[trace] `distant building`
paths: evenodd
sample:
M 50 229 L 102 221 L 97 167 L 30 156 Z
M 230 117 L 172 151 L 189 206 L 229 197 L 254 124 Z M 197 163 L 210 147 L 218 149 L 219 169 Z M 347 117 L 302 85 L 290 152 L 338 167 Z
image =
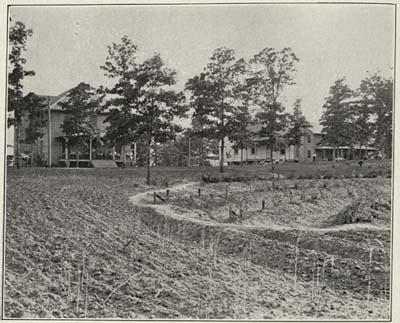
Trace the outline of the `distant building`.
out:
M 334 160 L 334 146 L 323 144 L 322 140 L 325 134 L 314 132 L 310 129 L 305 129 L 304 134 L 300 140 L 300 145 L 296 146 L 286 144 L 283 136 L 277 138 L 277 143 L 273 155 L 273 162 L 294 161 L 299 162 L 330 161 Z M 247 164 L 267 163 L 271 162 L 270 148 L 266 141 L 267 138 L 254 137 L 251 144 L 246 147 L 242 150 L 238 148 L 225 137 L 224 146 L 225 155 L 224 158 L 224 164 L 229 165 L 240 164 L 243 155 L 243 162 Z M 356 143 L 353 147 L 353 154 L 356 159 L 360 157 L 363 159 L 368 158 L 378 153 L 378 149 L 368 146 L 360 145 Z M 340 160 L 351 159 L 352 155 L 352 148 L 349 146 L 338 146 L 335 151 L 335 159 Z
M 28 122 L 27 118 L 23 118 L 22 125 L 20 128 L 20 153 L 27 154 L 35 161 L 40 161 L 41 164 L 46 165 L 49 163 L 50 152 L 52 166 L 76 166 L 78 158 L 81 166 L 90 166 L 93 160 L 110 160 L 114 159 L 117 163 L 122 162 L 121 153 L 123 149 L 128 157 L 134 148 L 134 144 L 126 146 L 117 145 L 116 147 L 112 147 L 106 144 L 102 139 L 105 135 L 107 124 L 104 122 L 107 116 L 107 112 L 99 112 L 91 121 L 98 130 L 100 134 L 98 139 L 88 143 L 82 147 L 77 147 L 70 144 L 65 136 L 61 127 L 66 116 L 68 113 L 61 108 L 60 103 L 66 100 L 69 90 L 57 96 L 44 96 L 48 101 L 48 108 L 50 112 L 50 146 L 49 143 L 49 130 L 47 124 L 41 131 L 43 135 L 33 144 L 28 143 L 25 132 Z M 7 139 L 7 146 L 11 145 L 11 143 L 15 144 L 12 135 L 14 131 L 9 128 L 10 135 Z

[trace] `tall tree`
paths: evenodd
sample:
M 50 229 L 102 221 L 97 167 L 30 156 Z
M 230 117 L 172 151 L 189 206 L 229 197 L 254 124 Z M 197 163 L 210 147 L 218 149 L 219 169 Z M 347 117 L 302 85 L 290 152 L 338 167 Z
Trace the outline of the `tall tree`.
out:
M 185 97 L 182 92 L 177 92 L 168 88 L 176 83 L 176 75 L 175 71 L 166 68 L 160 56 L 157 54 L 146 60 L 139 66 L 136 78 L 138 85 L 138 99 L 136 107 L 136 113 L 134 117 L 137 121 L 136 135 L 141 140 L 146 143 L 147 153 L 147 171 L 146 182 L 150 185 L 151 149 L 153 144 L 165 142 L 174 138 L 183 129 L 174 122 L 175 118 L 181 118 L 186 116 L 187 108 L 184 104 Z
M 88 141 L 95 137 L 98 131 L 96 124 L 95 119 L 99 105 L 99 97 L 93 87 L 86 83 L 80 82 L 75 88 L 71 89 L 67 95 L 66 100 L 59 103 L 62 109 L 66 112 L 66 116 L 61 126 L 63 132 L 68 140 L 68 145 L 75 145 L 80 149 L 88 144 Z
M 24 110 L 25 110 L 28 123 L 27 127 L 25 129 L 25 142 L 31 144 L 31 165 L 33 158 L 33 145 L 38 139 L 43 137 L 44 134 L 43 129 L 48 123 L 48 119 L 46 114 L 47 110 L 47 103 L 45 98 L 31 92 L 23 98 L 25 107 Z
M 374 120 L 372 126 L 375 144 L 383 154 L 390 157 L 392 152 L 392 121 L 393 99 L 393 79 L 386 79 L 376 74 L 362 80 L 359 90 L 362 105 L 368 108 Z
M 137 52 L 137 46 L 133 44 L 131 40 L 124 36 L 119 44 L 114 43 L 108 47 L 108 56 L 105 63 L 101 68 L 106 72 L 106 76 L 116 81 L 113 87 L 107 91 L 111 96 L 107 101 L 106 106 L 114 110 L 111 120 L 113 121 L 111 129 L 120 134 L 125 133 L 124 140 L 130 140 L 144 143 L 146 148 L 146 161 L 147 171 L 146 182 L 150 185 L 151 169 L 151 152 L 156 143 L 164 142 L 173 138 L 182 129 L 174 122 L 175 118 L 184 117 L 187 110 L 183 104 L 184 100 L 183 93 L 177 92 L 170 88 L 176 83 L 176 72 L 166 67 L 159 54 L 156 54 L 152 57 L 139 64 L 136 60 Z
M 342 145 L 350 144 L 352 137 L 352 109 L 350 108 L 350 104 L 353 94 L 352 90 L 345 84 L 345 79 L 342 78 L 335 81 L 334 85 L 330 87 L 329 96 L 325 100 L 323 107 L 324 111 L 319 123 L 323 126 L 322 130 L 325 134 L 323 141 L 327 143 L 332 144 L 334 148 L 333 153 L 333 160 L 336 160 L 336 148 Z
M 272 169 L 274 169 L 273 154 L 277 142 L 277 138 L 287 125 L 287 116 L 284 112 L 284 107 L 279 101 L 281 94 L 286 87 L 294 84 L 293 76 L 296 71 L 295 65 L 299 60 L 293 51 L 289 48 L 284 48 L 279 51 L 267 47 L 254 56 L 250 61 L 252 73 L 248 80 L 249 87 L 253 102 L 258 107 L 260 111 L 256 116 L 262 126 L 259 132 L 259 136 L 268 138 L 267 141 L 270 147 L 270 157 L 272 164 Z
M 137 120 L 133 117 L 135 113 L 139 93 L 136 78 L 138 71 L 137 55 L 138 47 L 126 36 L 122 36 L 120 43 L 113 43 L 108 46 L 108 53 L 105 63 L 100 68 L 105 71 L 105 76 L 114 81 L 114 83 L 111 88 L 101 88 L 100 91 L 106 99 L 102 107 L 104 109 L 108 109 L 109 114 L 105 120 L 108 124 L 106 131 L 106 140 L 114 147 L 118 145 L 124 146 L 130 143 L 139 141 L 135 132 Z M 125 151 L 122 155 L 125 156 Z
M 288 145 L 294 145 L 296 150 L 296 158 L 300 157 L 299 156 L 299 147 L 301 143 L 301 139 L 304 135 L 307 128 L 311 128 L 311 124 L 307 121 L 301 110 L 301 99 L 296 99 L 293 109 L 293 114 L 289 116 L 289 128 L 285 136 Z
M 350 129 L 349 128 L 351 138 L 350 143 L 352 150 L 352 158 L 354 158 L 354 148 L 353 145 L 355 140 L 359 145 L 359 158 L 362 159 L 362 144 L 367 148 L 368 145 L 373 135 L 373 124 L 371 120 L 371 108 L 369 104 L 362 99 L 356 98 L 350 102 L 350 109 L 351 109 L 349 113 L 351 121 L 349 125 Z
M 188 80 L 185 87 L 191 94 L 191 104 L 194 109 L 194 117 L 201 121 L 204 126 L 202 131 L 209 139 L 217 139 L 220 143 L 220 171 L 224 172 L 224 139 L 232 135 L 235 130 L 234 127 L 235 114 L 238 104 L 238 97 L 236 89 L 241 80 L 239 75 L 243 75 L 245 69 L 245 65 L 243 60 L 236 61 L 234 51 L 231 49 L 222 47 L 215 50 L 203 72 L 200 75 Z
M 26 43 L 28 38 L 33 34 L 32 29 L 26 29 L 25 25 L 21 22 L 17 21 L 9 30 L 9 45 L 8 68 L 8 111 L 14 111 L 13 118 L 8 119 L 8 126 L 15 125 L 16 140 L 16 167 L 20 168 L 20 153 L 19 149 L 20 145 L 20 128 L 23 116 L 25 112 L 24 109 L 25 106 L 23 100 L 23 87 L 22 82 L 25 76 L 31 76 L 35 74 L 34 71 L 28 71 L 23 68 L 26 63 L 26 59 L 22 56 L 26 49 Z
M 244 105 L 237 108 L 234 113 L 235 118 L 232 122 L 233 128 L 234 126 L 235 131 L 231 133 L 228 139 L 234 143 L 234 148 L 240 149 L 240 165 L 243 166 L 243 152 L 244 148 L 248 146 L 252 143 L 253 133 L 250 129 L 250 127 L 253 123 L 251 115 L 249 112 L 248 106 Z

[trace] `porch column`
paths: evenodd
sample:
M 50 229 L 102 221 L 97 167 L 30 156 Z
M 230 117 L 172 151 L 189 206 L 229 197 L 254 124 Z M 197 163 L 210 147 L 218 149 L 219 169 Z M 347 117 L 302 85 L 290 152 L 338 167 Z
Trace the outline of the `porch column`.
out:
M 137 146 L 135 141 L 134 146 L 134 164 L 136 167 L 137 159 Z
M 323 159 L 325 162 L 326 158 L 326 153 L 324 148 L 323 150 Z
M 116 160 L 115 155 L 115 146 L 113 146 L 112 149 L 112 160 L 115 161 Z
M 89 140 L 89 160 L 92 161 L 92 143 L 93 139 L 91 137 Z
M 68 138 L 65 138 L 64 136 L 65 142 L 65 153 L 66 167 L 69 168 L 70 166 L 69 157 L 68 142 Z
M 122 167 L 125 168 L 126 162 L 126 145 L 124 145 L 121 147 Z

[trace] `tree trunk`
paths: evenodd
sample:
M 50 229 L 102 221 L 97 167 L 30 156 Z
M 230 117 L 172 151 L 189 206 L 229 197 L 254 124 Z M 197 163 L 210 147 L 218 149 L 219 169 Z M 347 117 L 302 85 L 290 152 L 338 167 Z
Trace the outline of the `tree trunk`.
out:
M 188 167 L 191 167 L 191 140 L 189 136 L 188 139 Z
M 147 167 L 146 184 L 149 185 L 150 185 L 150 177 L 151 157 L 151 136 L 149 136 L 147 144 L 147 156 L 146 161 Z
M 205 139 L 201 138 L 200 147 L 199 157 L 200 157 L 199 165 L 202 166 L 204 166 L 204 140 Z
M 353 141 L 351 141 L 350 146 L 351 152 L 350 150 L 350 155 L 349 159 L 353 160 L 354 158 L 354 152 Z
M 224 164 L 224 139 L 222 139 L 221 142 L 221 146 L 220 151 L 221 155 L 220 162 L 220 172 L 223 173 L 224 171 L 224 166 L 223 168 Z
M 273 141 L 271 144 L 270 150 L 270 154 L 271 164 L 272 165 L 271 170 L 273 171 L 275 169 L 273 157 L 274 145 Z
M 30 146 L 31 150 L 30 163 L 31 168 L 33 165 L 33 143 L 31 143 L 31 148 Z
M 137 164 L 137 144 L 135 141 L 134 146 L 134 165 L 136 168 Z
M 90 137 L 89 142 L 89 160 L 92 161 L 92 140 Z
M 20 142 L 19 129 L 20 129 L 18 125 L 16 125 L 15 128 L 15 132 L 16 136 L 14 158 L 15 156 L 15 166 L 18 170 L 19 169 L 21 165 L 20 164 L 20 156 L 19 158 L 20 152 Z
M 126 145 L 122 145 L 121 150 L 121 154 L 123 154 L 122 157 L 122 167 L 125 168 L 126 164 Z
M 333 161 L 336 162 L 336 145 L 334 145 L 333 148 Z
M 241 152 L 241 156 L 240 165 L 243 166 L 243 144 L 242 142 L 240 146 Z
M 65 140 L 65 151 L 66 167 L 68 168 L 70 167 L 69 156 L 68 140 Z

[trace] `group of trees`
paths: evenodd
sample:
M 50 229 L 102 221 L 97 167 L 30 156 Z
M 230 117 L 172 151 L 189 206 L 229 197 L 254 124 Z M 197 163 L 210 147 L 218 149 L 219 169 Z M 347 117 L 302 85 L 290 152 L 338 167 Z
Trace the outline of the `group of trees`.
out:
M 126 145 L 136 141 L 142 145 L 147 167 L 147 182 L 150 183 L 150 167 L 155 149 L 160 152 L 159 163 L 174 164 L 184 150 L 188 152 L 186 161 L 180 161 L 189 165 L 191 156 L 204 164 L 208 151 L 216 151 L 215 142 L 220 142 L 220 170 L 223 171 L 224 157 L 224 138 L 229 138 L 242 152 L 255 136 L 261 137 L 270 148 L 272 160 L 278 137 L 284 137 L 289 144 L 298 146 L 305 129 L 311 126 L 302 113 L 300 98 L 294 102 L 293 114 L 286 113 L 281 97 L 285 89 L 294 84 L 294 76 L 298 59 L 290 47 L 279 50 L 267 47 L 248 60 L 236 57 L 233 49 L 223 47 L 215 50 L 202 72 L 187 81 L 183 92 L 174 90 L 176 82 L 176 72 L 166 66 L 158 53 L 143 61 L 137 59 L 138 47 L 125 35 L 119 42 L 108 45 L 108 55 L 101 68 L 114 85 L 107 88 L 101 87 L 97 89 L 86 83 L 81 83 L 69 92 L 66 99 L 60 105 L 67 113 L 62 128 L 69 143 L 79 145 L 100 137 L 98 131 L 91 121 L 99 109 L 108 111 L 106 140 L 112 145 Z M 358 91 L 351 91 L 342 78 L 335 82 L 325 103 L 321 123 L 326 133 L 325 141 L 335 146 L 346 144 L 374 142 L 380 148 L 390 151 L 391 141 L 392 81 L 376 75 L 363 80 Z M 22 81 L 25 76 L 35 75 L 33 71 L 25 71 L 23 66 L 26 61 L 23 57 L 26 41 L 33 33 L 18 21 L 10 30 L 10 50 L 9 59 L 11 68 L 9 72 L 8 109 L 15 112 L 11 121 L 17 128 L 17 153 L 18 157 L 19 131 L 23 114 L 28 116 L 27 137 L 34 141 L 42 135 L 41 130 L 46 123 L 46 100 L 32 93 L 23 96 Z M 185 116 L 191 110 L 191 128 L 184 131 L 177 121 Z M 252 124 L 259 124 L 258 131 L 250 131 Z
M 241 58 L 236 60 L 234 50 L 227 48 L 220 48 L 215 50 L 203 72 L 189 80 L 184 88 L 190 93 L 190 105 L 194 112 L 194 119 L 202 125 L 199 133 L 205 137 L 216 138 L 220 143 L 220 170 L 223 171 L 224 157 L 224 138 L 228 138 L 239 148 L 246 147 L 254 135 L 264 138 L 266 143 L 270 146 L 271 158 L 278 138 L 289 123 L 291 116 L 287 114 L 280 100 L 281 95 L 285 87 L 294 84 L 293 77 L 295 71 L 295 65 L 298 59 L 289 47 L 278 51 L 272 48 L 265 48 L 248 61 Z M 255 123 L 261 124 L 261 128 L 256 132 L 250 132 L 250 125 Z M 302 127 L 298 129 L 299 133 L 303 131 Z
M 8 87 L 7 100 L 8 98 L 8 111 L 12 112 L 12 116 L 9 117 L 7 121 L 8 127 L 15 126 L 16 145 L 15 149 L 16 159 L 16 167 L 20 168 L 20 138 L 21 134 L 20 130 L 24 116 L 28 115 L 29 122 L 27 127 L 25 136 L 28 143 L 32 144 L 43 135 L 39 129 L 46 123 L 45 109 L 46 105 L 45 99 L 31 92 L 24 96 L 22 82 L 25 77 L 35 75 L 34 71 L 25 69 L 26 59 L 22 56 L 26 50 L 26 41 L 33 33 L 31 29 L 27 29 L 23 23 L 18 21 L 10 27 L 9 36 Z
M 343 78 L 336 80 L 334 84 L 330 89 L 329 96 L 325 99 L 324 110 L 320 122 L 323 127 L 322 131 L 325 133 L 324 142 L 334 145 L 334 148 L 344 145 L 349 145 L 353 151 L 355 145 L 359 145 L 361 155 L 361 146 L 367 146 L 372 144 L 388 157 L 391 157 L 392 151 L 392 128 L 393 80 L 384 78 L 376 74 L 363 79 L 358 89 L 354 91 L 350 89 Z

